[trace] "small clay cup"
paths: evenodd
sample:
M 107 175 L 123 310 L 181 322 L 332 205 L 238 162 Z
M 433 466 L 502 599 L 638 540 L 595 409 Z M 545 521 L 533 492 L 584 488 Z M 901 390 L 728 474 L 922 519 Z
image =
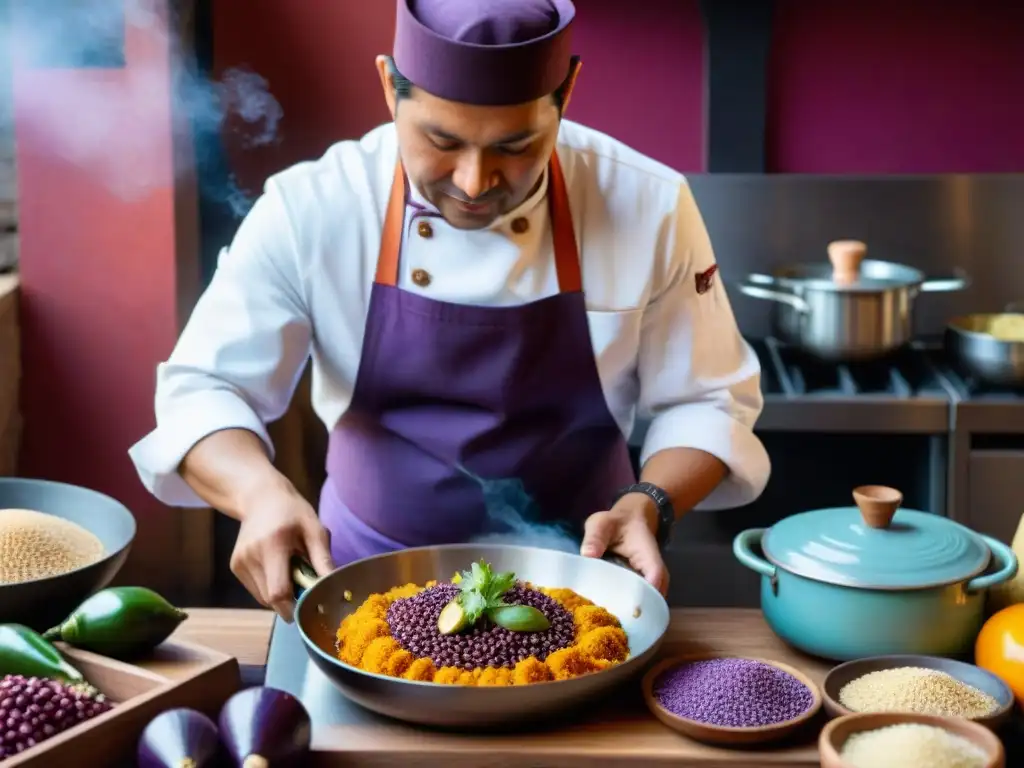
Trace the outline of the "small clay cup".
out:
M 853 768 L 840 755 L 846 740 L 853 734 L 905 723 L 921 724 L 940 728 L 968 740 L 983 750 L 987 758 L 984 768 L 1005 768 L 1005 753 L 1002 743 L 988 728 L 968 720 L 891 712 L 854 714 L 838 718 L 829 722 L 821 732 L 818 743 L 821 768 Z
M 903 497 L 901 492 L 893 488 L 877 485 L 866 485 L 853 489 L 853 498 L 861 513 L 866 525 L 872 528 L 881 529 L 888 528 L 897 510 L 902 503 Z
M 819 688 L 806 674 L 791 666 L 777 661 L 759 658 L 733 656 L 721 654 L 696 654 L 667 658 L 657 663 L 647 672 L 642 681 L 643 696 L 647 707 L 662 724 L 696 741 L 710 744 L 747 747 L 779 741 L 791 735 L 802 728 L 818 714 L 822 705 L 822 697 Z M 812 705 L 804 713 L 790 720 L 765 726 L 749 727 L 733 727 L 717 726 L 681 717 L 663 707 L 654 694 L 654 684 L 663 672 L 678 665 L 718 658 L 743 658 L 772 666 L 789 673 L 809 689 L 813 697 Z

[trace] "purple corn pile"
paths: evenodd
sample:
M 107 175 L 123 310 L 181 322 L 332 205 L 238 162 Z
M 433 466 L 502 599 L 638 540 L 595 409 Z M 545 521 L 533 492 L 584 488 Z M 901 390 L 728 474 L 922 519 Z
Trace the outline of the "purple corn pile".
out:
M 712 725 L 728 727 L 758 727 L 784 722 L 800 716 L 812 706 L 814 699 L 812 692 L 800 681 L 785 671 L 755 660 L 735 658 L 719 658 L 685 663 L 667 670 L 654 683 L 654 694 L 663 707 L 677 716 Z
M 0 680 L 0 762 L 9 757 L 14 756 L 59 733 L 109 710 L 111 705 L 57 681 L 11 675 Z
M 521 660 L 533 656 L 542 661 L 551 653 L 572 644 L 576 636 L 572 615 L 551 597 L 516 584 L 504 596 L 506 603 L 528 605 L 541 611 L 549 620 L 550 628 L 537 632 L 514 632 L 495 625 L 483 619 L 474 627 L 458 634 L 441 635 L 436 624 L 441 611 L 459 592 L 459 587 L 450 583 L 443 583 L 425 590 L 412 597 L 397 600 L 389 607 L 386 617 L 392 636 L 404 648 L 418 657 L 430 657 L 436 667 L 451 666 L 469 670 L 478 667 L 513 667 Z

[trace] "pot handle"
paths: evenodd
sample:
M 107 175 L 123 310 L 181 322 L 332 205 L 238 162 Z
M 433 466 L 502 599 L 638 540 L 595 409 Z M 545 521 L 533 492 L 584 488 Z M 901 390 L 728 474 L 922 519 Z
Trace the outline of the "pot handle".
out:
M 985 542 L 1000 567 L 995 573 L 981 575 L 970 580 L 966 586 L 966 592 L 971 593 L 983 591 L 989 588 L 1008 581 L 1016 576 L 1018 569 L 1018 560 L 1012 549 L 1003 543 L 991 537 L 979 534 L 980 538 Z
M 786 291 L 768 288 L 763 285 L 753 283 L 749 280 L 736 286 L 740 292 L 750 297 L 768 300 L 788 305 L 801 314 L 807 314 L 811 311 L 810 307 L 804 299 L 797 295 Z
M 754 544 L 759 545 L 767 528 L 755 528 L 743 531 L 736 536 L 733 543 L 733 552 L 738 561 L 743 565 L 763 576 L 774 579 L 776 575 L 776 567 L 754 552 Z
M 970 286 L 970 280 L 965 273 L 957 270 L 953 276 L 945 278 L 938 278 L 926 280 L 920 284 L 919 289 L 922 292 L 951 292 L 963 290 Z

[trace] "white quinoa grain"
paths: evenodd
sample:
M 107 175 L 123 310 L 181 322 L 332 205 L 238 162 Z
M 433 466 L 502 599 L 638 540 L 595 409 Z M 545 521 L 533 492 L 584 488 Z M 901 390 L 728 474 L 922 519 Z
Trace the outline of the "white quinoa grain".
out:
M 80 526 L 67 520 L 36 511 L 20 509 L 0 509 L 0 584 L 12 584 L 62 574 L 93 563 L 101 559 L 105 554 L 103 544 L 95 535 Z
M 973 719 L 988 716 L 998 709 L 998 703 L 992 696 L 941 671 L 917 667 L 901 667 L 873 672 L 849 682 L 839 691 L 839 703 L 853 712 L 901 712 Z
M 967 739 L 934 726 L 912 723 L 903 723 L 874 730 L 857 733 L 849 737 L 840 750 L 840 755 L 850 768 L 984 768 L 987 761 L 985 752 Z

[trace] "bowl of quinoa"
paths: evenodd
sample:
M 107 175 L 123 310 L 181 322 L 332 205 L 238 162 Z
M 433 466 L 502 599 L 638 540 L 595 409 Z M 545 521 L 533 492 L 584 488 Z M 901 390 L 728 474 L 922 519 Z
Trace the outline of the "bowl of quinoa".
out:
M 833 720 L 823 729 L 818 743 L 821 768 L 1005 768 L 1005 751 L 999 739 L 986 726 L 964 719 L 894 712 L 880 712 L 846 715 Z
M 895 655 L 865 658 L 844 663 L 833 668 L 823 682 L 824 707 L 831 716 L 840 716 L 858 713 L 876 713 L 895 712 L 972 720 L 991 729 L 999 728 L 1012 714 L 1015 696 L 1004 681 L 988 671 L 969 663 L 941 657 L 910 655 Z
M 749 745 L 781 740 L 803 727 L 820 711 L 822 702 L 820 691 L 811 679 L 794 667 L 772 660 L 711 654 L 699 654 L 664 659 L 649 670 L 643 681 L 644 699 L 653 715 L 665 725 L 696 740 L 713 744 Z

